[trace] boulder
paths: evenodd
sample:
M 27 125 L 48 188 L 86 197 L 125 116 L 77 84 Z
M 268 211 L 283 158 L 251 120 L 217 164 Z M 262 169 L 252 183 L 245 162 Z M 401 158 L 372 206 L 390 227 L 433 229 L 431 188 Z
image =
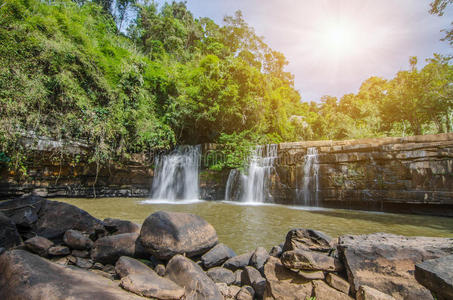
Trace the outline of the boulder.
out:
M 254 252 L 251 257 L 250 260 L 249 265 L 255 268 L 261 272 L 263 275 L 263 270 L 265 262 L 266 262 L 270 255 L 268 253 L 265 248 L 261 247 L 258 247 Z
M 95 232 L 98 227 L 103 229 L 102 222 L 89 214 L 85 211 L 80 209 L 75 206 L 62 202 L 45 200 L 41 202 L 42 205 L 38 215 L 38 220 L 34 225 L 34 229 L 39 236 L 42 236 L 52 240 L 58 240 L 62 238 L 65 232 L 71 229 L 89 233 Z
M 234 257 L 229 259 L 224 263 L 223 267 L 224 267 L 233 271 L 235 271 L 238 269 L 244 269 L 247 265 L 248 267 L 252 254 L 253 256 L 253 252 L 249 252 Z
M 204 253 L 217 244 L 218 238 L 214 227 L 200 217 L 193 214 L 172 212 L 159 211 L 149 216 L 143 223 L 140 234 L 140 240 L 144 247 L 148 253 L 154 255 L 158 258 L 167 260 L 177 254 L 185 254 L 189 257 L 197 256 Z
M 242 286 L 242 274 L 243 270 L 241 269 L 239 269 L 234 272 L 235 280 L 233 284 L 238 286 Z
M 310 229 L 294 229 L 289 231 L 286 237 L 286 240 L 283 247 L 283 252 L 287 251 L 298 250 L 296 249 L 304 250 L 308 250 L 324 252 L 328 252 L 332 250 L 332 238 L 322 232 Z
M 0 202 L 0 210 L 8 217 L 21 229 L 20 231 L 32 228 L 33 224 L 38 220 L 38 213 L 41 208 L 42 202 L 47 200 L 43 198 L 35 196 L 26 196 L 19 198 Z
M 89 258 L 91 253 L 86 250 L 73 250 L 71 253 L 72 256 L 76 257 L 85 258 Z
M 275 257 L 280 257 L 283 251 L 281 246 L 275 246 L 270 250 L 269 255 Z
M 283 266 L 279 259 L 271 256 L 267 261 L 264 267 L 264 272 L 266 279 L 266 289 L 264 295 L 264 299 L 279 299 L 283 300 L 298 299 L 305 299 L 310 298 L 312 291 L 312 286 L 311 282 L 298 275 L 298 273 L 292 271 Z
M 328 273 L 326 277 L 326 282 L 332 287 L 346 294 L 349 294 L 350 286 L 350 284 L 344 279 L 332 273 Z
M 235 277 L 234 273 L 230 270 L 225 268 L 219 267 L 215 267 L 210 269 L 205 273 L 216 283 L 224 283 L 228 285 L 230 285 L 234 283 L 236 278 Z
M 40 236 L 36 236 L 25 241 L 24 243 L 27 249 L 34 253 L 35 253 L 41 256 L 47 256 L 48 252 L 47 254 L 48 249 L 54 245 L 53 242 L 45 238 Z
M 236 300 L 253 300 L 255 297 L 255 292 L 251 286 L 243 286 L 240 290 L 236 296 Z
M 133 233 L 140 233 L 140 226 L 130 221 L 117 219 L 109 218 L 103 220 L 104 226 L 105 229 L 111 234 Z
M 156 273 L 160 276 L 164 276 L 165 274 L 166 269 L 164 265 L 162 264 L 158 264 L 154 269 Z
M 314 296 L 316 300 L 333 300 L 331 299 L 340 300 L 354 300 L 350 296 L 335 289 L 326 284 L 324 281 L 318 280 L 312 281 L 313 285 L 313 296 Z
M 224 244 L 220 243 L 215 246 L 203 255 L 201 256 L 201 260 L 204 267 L 208 269 L 214 267 L 222 265 L 225 261 L 231 258 L 236 256 L 235 252 L 230 248 Z
M 117 261 L 115 266 L 115 270 L 118 275 L 122 278 L 132 274 L 144 274 L 148 273 L 152 269 L 140 261 L 130 257 L 125 256 L 121 256 Z
M 13 250 L 0 255 L 0 299 L 55 300 L 65 299 L 98 300 L 106 300 L 143 299 L 121 289 L 112 281 L 88 271 L 67 267 L 53 263 L 38 256 L 22 250 Z
M 93 245 L 93 243 L 91 239 L 90 239 L 79 231 L 70 229 L 65 232 L 63 238 L 64 243 L 73 249 L 80 250 L 90 249 Z
M 185 293 L 185 290 L 172 281 L 162 277 L 158 276 L 152 269 L 148 268 L 147 272 L 135 273 L 130 274 L 127 276 L 122 278 L 120 285 L 125 289 L 138 295 L 147 297 L 151 298 L 164 299 L 182 299 Z
M 282 254 L 281 261 L 287 268 L 292 269 L 311 270 L 315 270 L 337 272 L 343 270 L 343 265 L 339 260 L 324 254 L 316 252 L 303 250 L 298 249 L 298 250 L 287 251 Z
M 76 257 L 76 261 L 75 265 L 80 268 L 84 269 L 88 269 L 92 267 L 93 265 L 93 261 L 89 259 L 84 258 Z
M 212 279 L 208 277 L 198 265 L 188 258 L 181 255 L 175 255 L 168 263 L 166 267 L 166 273 L 165 278 L 169 279 L 181 286 L 185 288 L 186 296 L 186 300 L 200 300 L 204 299 L 209 300 L 222 300 L 223 298 L 216 285 Z
M 138 239 L 139 234 L 135 233 L 125 233 L 111 236 L 107 236 L 99 239 L 95 242 L 91 251 L 91 257 L 94 261 L 103 263 L 104 264 L 115 264 L 118 259 L 122 256 L 125 256 L 141 258 L 146 257 L 146 255 Z
M 360 286 L 357 293 L 356 294 L 356 300 L 396 300 L 392 296 L 388 295 L 370 287 L 366 286 Z
M 235 300 L 237 295 L 241 289 L 240 287 L 232 285 L 230 286 L 224 283 L 216 283 L 217 287 L 224 298 L 224 300 Z
M 355 293 L 361 285 L 369 286 L 384 293 L 392 296 L 396 299 L 433 299 L 430 291 L 418 283 L 414 276 L 416 264 L 426 260 L 433 259 L 449 255 L 453 253 L 453 239 L 441 238 L 417 237 L 407 237 L 389 234 L 379 233 L 375 234 L 354 236 L 349 235 L 340 237 L 338 247 L 340 256 L 345 264 L 352 290 Z
M 249 285 L 252 286 L 257 296 L 257 297 L 262 298 L 264 294 L 266 287 L 266 281 L 265 279 L 258 270 L 250 266 L 246 266 L 242 274 L 241 282 L 245 285 Z
M 5 214 L 0 213 L 0 247 L 2 247 L 6 249 L 9 249 L 19 245 L 22 243 L 22 240 L 17 229 L 15 224 L 11 219 L 4 215 Z
M 70 254 L 71 253 L 69 248 L 65 246 L 61 246 L 61 245 L 59 246 L 53 246 L 48 249 L 48 254 L 52 256 L 65 256 Z
M 323 271 L 315 271 L 303 270 L 299 270 L 298 273 L 301 277 L 307 280 L 322 280 L 326 277 L 325 276 Z
M 453 254 L 448 256 L 442 257 L 437 259 L 429 260 L 419 263 L 415 265 L 415 277 L 418 282 L 427 288 L 434 293 L 437 297 L 437 299 L 453 299 Z

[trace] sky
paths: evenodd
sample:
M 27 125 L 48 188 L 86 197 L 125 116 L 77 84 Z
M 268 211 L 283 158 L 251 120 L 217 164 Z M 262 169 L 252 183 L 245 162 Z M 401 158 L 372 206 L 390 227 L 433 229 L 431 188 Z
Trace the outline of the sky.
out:
M 449 28 L 453 15 L 453 6 L 449 7 L 443 17 L 433 16 L 428 13 L 430 0 L 187 0 L 187 7 L 197 17 L 208 17 L 222 25 L 224 15 L 233 15 L 236 10 L 241 10 L 247 23 L 261 36 L 270 47 L 283 53 L 290 62 L 286 69 L 295 75 L 295 87 L 300 92 L 303 101 L 318 101 L 324 94 L 339 97 L 348 93 L 357 93 L 362 82 L 372 76 L 379 76 L 388 79 L 392 78 L 398 71 L 409 68 L 409 56 L 418 56 L 419 67 L 423 67 L 427 58 L 432 57 L 433 53 L 453 54 L 453 48 L 446 42 L 439 41 L 443 36 L 441 29 Z M 156 1 L 161 4 L 166 1 Z

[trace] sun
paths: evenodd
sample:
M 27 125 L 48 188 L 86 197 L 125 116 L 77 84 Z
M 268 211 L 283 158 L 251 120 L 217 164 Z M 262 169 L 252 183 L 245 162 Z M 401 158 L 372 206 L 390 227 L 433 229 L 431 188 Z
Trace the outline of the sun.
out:
M 332 24 L 325 27 L 320 33 L 323 46 L 327 51 L 333 55 L 340 56 L 345 56 L 351 53 L 354 48 L 357 47 L 356 35 L 355 31 L 353 27 L 342 24 Z

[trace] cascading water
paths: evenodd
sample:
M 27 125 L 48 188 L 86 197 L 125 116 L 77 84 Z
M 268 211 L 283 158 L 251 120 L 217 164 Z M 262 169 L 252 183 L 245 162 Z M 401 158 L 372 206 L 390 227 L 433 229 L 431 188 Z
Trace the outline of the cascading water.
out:
M 251 157 L 247 168 L 245 174 L 236 170 L 231 170 L 227 182 L 225 195 L 225 199 L 231 201 L 237 201 L 251 203 L 257 203 L 272 202 L 272 196 L 269 190 L 270 180 L 271 175 L 275 171 L 274 164 L 278 156 L 278 145 L 272 144 L 271 145 L 259 146 L 256 147 Z
M 302 190 L 298 189 L 298 198 L 302 198 L 304 206 L 319 206 L 318 196 L 319 184 L 319 172 L 318 153 L 317 148 L 313 147 L 314 148 L 308 148 L 304 164 L 303 169 Z
M 156 162 L 155 174 L 152 187 L 151 199 L 167 200 L 171 201 L 176 200 L 190 200 L 199 199 L 199 168 L 201 148 L 198 144 L 197 146 L 180 146 L 169 154 L 157 157 Z

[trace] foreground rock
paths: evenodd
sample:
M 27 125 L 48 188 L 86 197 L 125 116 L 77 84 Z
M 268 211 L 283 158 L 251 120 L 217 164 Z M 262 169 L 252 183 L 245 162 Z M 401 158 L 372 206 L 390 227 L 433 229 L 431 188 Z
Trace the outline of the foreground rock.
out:
M 263 271 L 264 265 L 270 256 L 266 250 L 266 249 L 262 247 L 258 247 L 252 255 L 250 259 L 250 265 L 258 270 L 263 274 Z
M 123 256 L 117 261 L 115 269 L 118 274 L 121 278 L 121 286 L 125 289 L 141 296 L 160 299 L 180 299 L 185 295 L 185 290 L 173 282 L 156 274 L 152 269 L 139 261 L 132 258 Z
M 222 265 L 225 261 L 231 258 L 236 256 L 235 252 L 230 248 L 224 244 L 220 243 L 215 246 L 201 257 L 201 261 L 202 261 L 204 267 L 208 269 L 214 267 Z
M 312 251 L 300 250 L 287 251 L 283 253 L 281 259 L 282 263 L 289 269 L 295 269 L 321 271 L 340 271 L 344 268 L 341 262 L 333 257 L 328 256 L 324 254 L 320 254 Z
M 358 291 L 356 295 L 356 300 L 395 300 L 395 298 L 370 287 L 366 286 L 360 286 Z
M 199 266 L 189 259 L 181 255 L 175 255 L 167 264 L 165 277 L 176 283 L 176 284 L 185 288 L 186 296 L 187 300 L 197 299 L 198 300 L 223 300 L 223 297 L 212 279 L 207 276 Z
M 333 288 L 328 285 L 323 281 L 319 280 L 315 280 L 314 282 L 313 280 L 313 296 L 314 296 L 316 300 L 333 300 L 331 299 L 340 300 L 354 300 L 346 294 L 339 291 Z
M 226 283 L 224 284 L 230 285 L 234 283 L 236 279 L 235 275 L 232 271 L 225 268 L 220 267 L 216 267 L 207 271 L 206 274 L 216 283 Z
M 432 260 L 429 260 L 415 265 L 415 277 L 418 282 L 436 294 L 438 300 L 445 299 L 453 299 L 453 255 L 447 256 Z
M 251 257 L 252 256 L 254 252 L 249 252 L 234 257 L 229 259 L 224 263 L 223 267 L 224 267 L 233 271 L 235 271 L 238 269 L 243 269 L 247 266 L 249 265 Z
M 283 252 L 288 251 L 300 249 L 301 250 L 307 250 L 324 252 L 328 252 L 332 250 L 332 238 L 323 233 L 322 232 L 310 229 L 293 229 L 287 234 L 285 243 L 283 247 Z
M 92 240 L 87 237 L 80 232 L 81 231 L 74 230 L 70 230 L 66 231 L 63 237 L 63 240 L 66 245 L 73 249 L 80 250 L 90 249 L 91 248 L 93 244 Z
M 144 299 L 127 292 L 118 287 L 114 282 L 103 277 L 94 274 L 90 272 L 66 267 L 52 263 L 38 256 L 22 250 L 14 250 L 6 252 L 0 256 L 0 299 L 54 300 L 71 299 L 103 300 Z
M 407 237 L 388 234 L 377 233 L 377 234 L 354 236 L 343 236 L 339 238 L 339 251 L 347 270 L 349 281 L 354 292 L 362 285 L 371 287 L 392 296 L 396 299 L 433 299 L 430 292 L 416 281 L 414 275 L 416 264 L 426 260 L 442 257 L 453 253 L 453 239 L 420 237 Z
M 130 221 L 117 219 L 109 218 L 103 220 L 104 226 L 109 233 L 112 234 L 133 233 L 140 233 L 140 226 Z
M 36 236 L 25 241 L 25 245 L 27 249 L 28 249 L 32 252 L 37 254 L 41 256 L 47 256 L 48 252 L 47 253 L 48 249 L 54 245 L 53 242 L 43 237 L 37 236 Z
M 144 222 L 140 234 L 140 240 L 148 253 L 153 255 L 160 259 L 167 260 L 177 254 L 185 254 L 190 257 L 202 254 L 217 244 L 218 239 L 215 228 L 200 217 L 192 214 L 160 211 L 152 214 Z
M 246 266 L 242 274 L 242 282 L 243 284 L 252 286 L 257 296 L 260 298 L 264 295 L 265 290 L 266 286 L 266 281 L 265 279 L 258 270 L 250 266 Z
M 18 231 L 17 230 L 15 223 L 9 218 L 2 213 L 0 213 L 0 247 L 7 249 L 20 245 L 22 241 Z
M 146 257 L 144 250 L 140 243 L 138 239 L 139 235 L 136 233 L 125 233 L 116 235 L 103 237 L 97 240 L 94 244 L 91 253 L 91 258 L 95 261 L 99 262 L 103 264 L 114 264 L 122 256 L 126 256 L 140 258 Z

